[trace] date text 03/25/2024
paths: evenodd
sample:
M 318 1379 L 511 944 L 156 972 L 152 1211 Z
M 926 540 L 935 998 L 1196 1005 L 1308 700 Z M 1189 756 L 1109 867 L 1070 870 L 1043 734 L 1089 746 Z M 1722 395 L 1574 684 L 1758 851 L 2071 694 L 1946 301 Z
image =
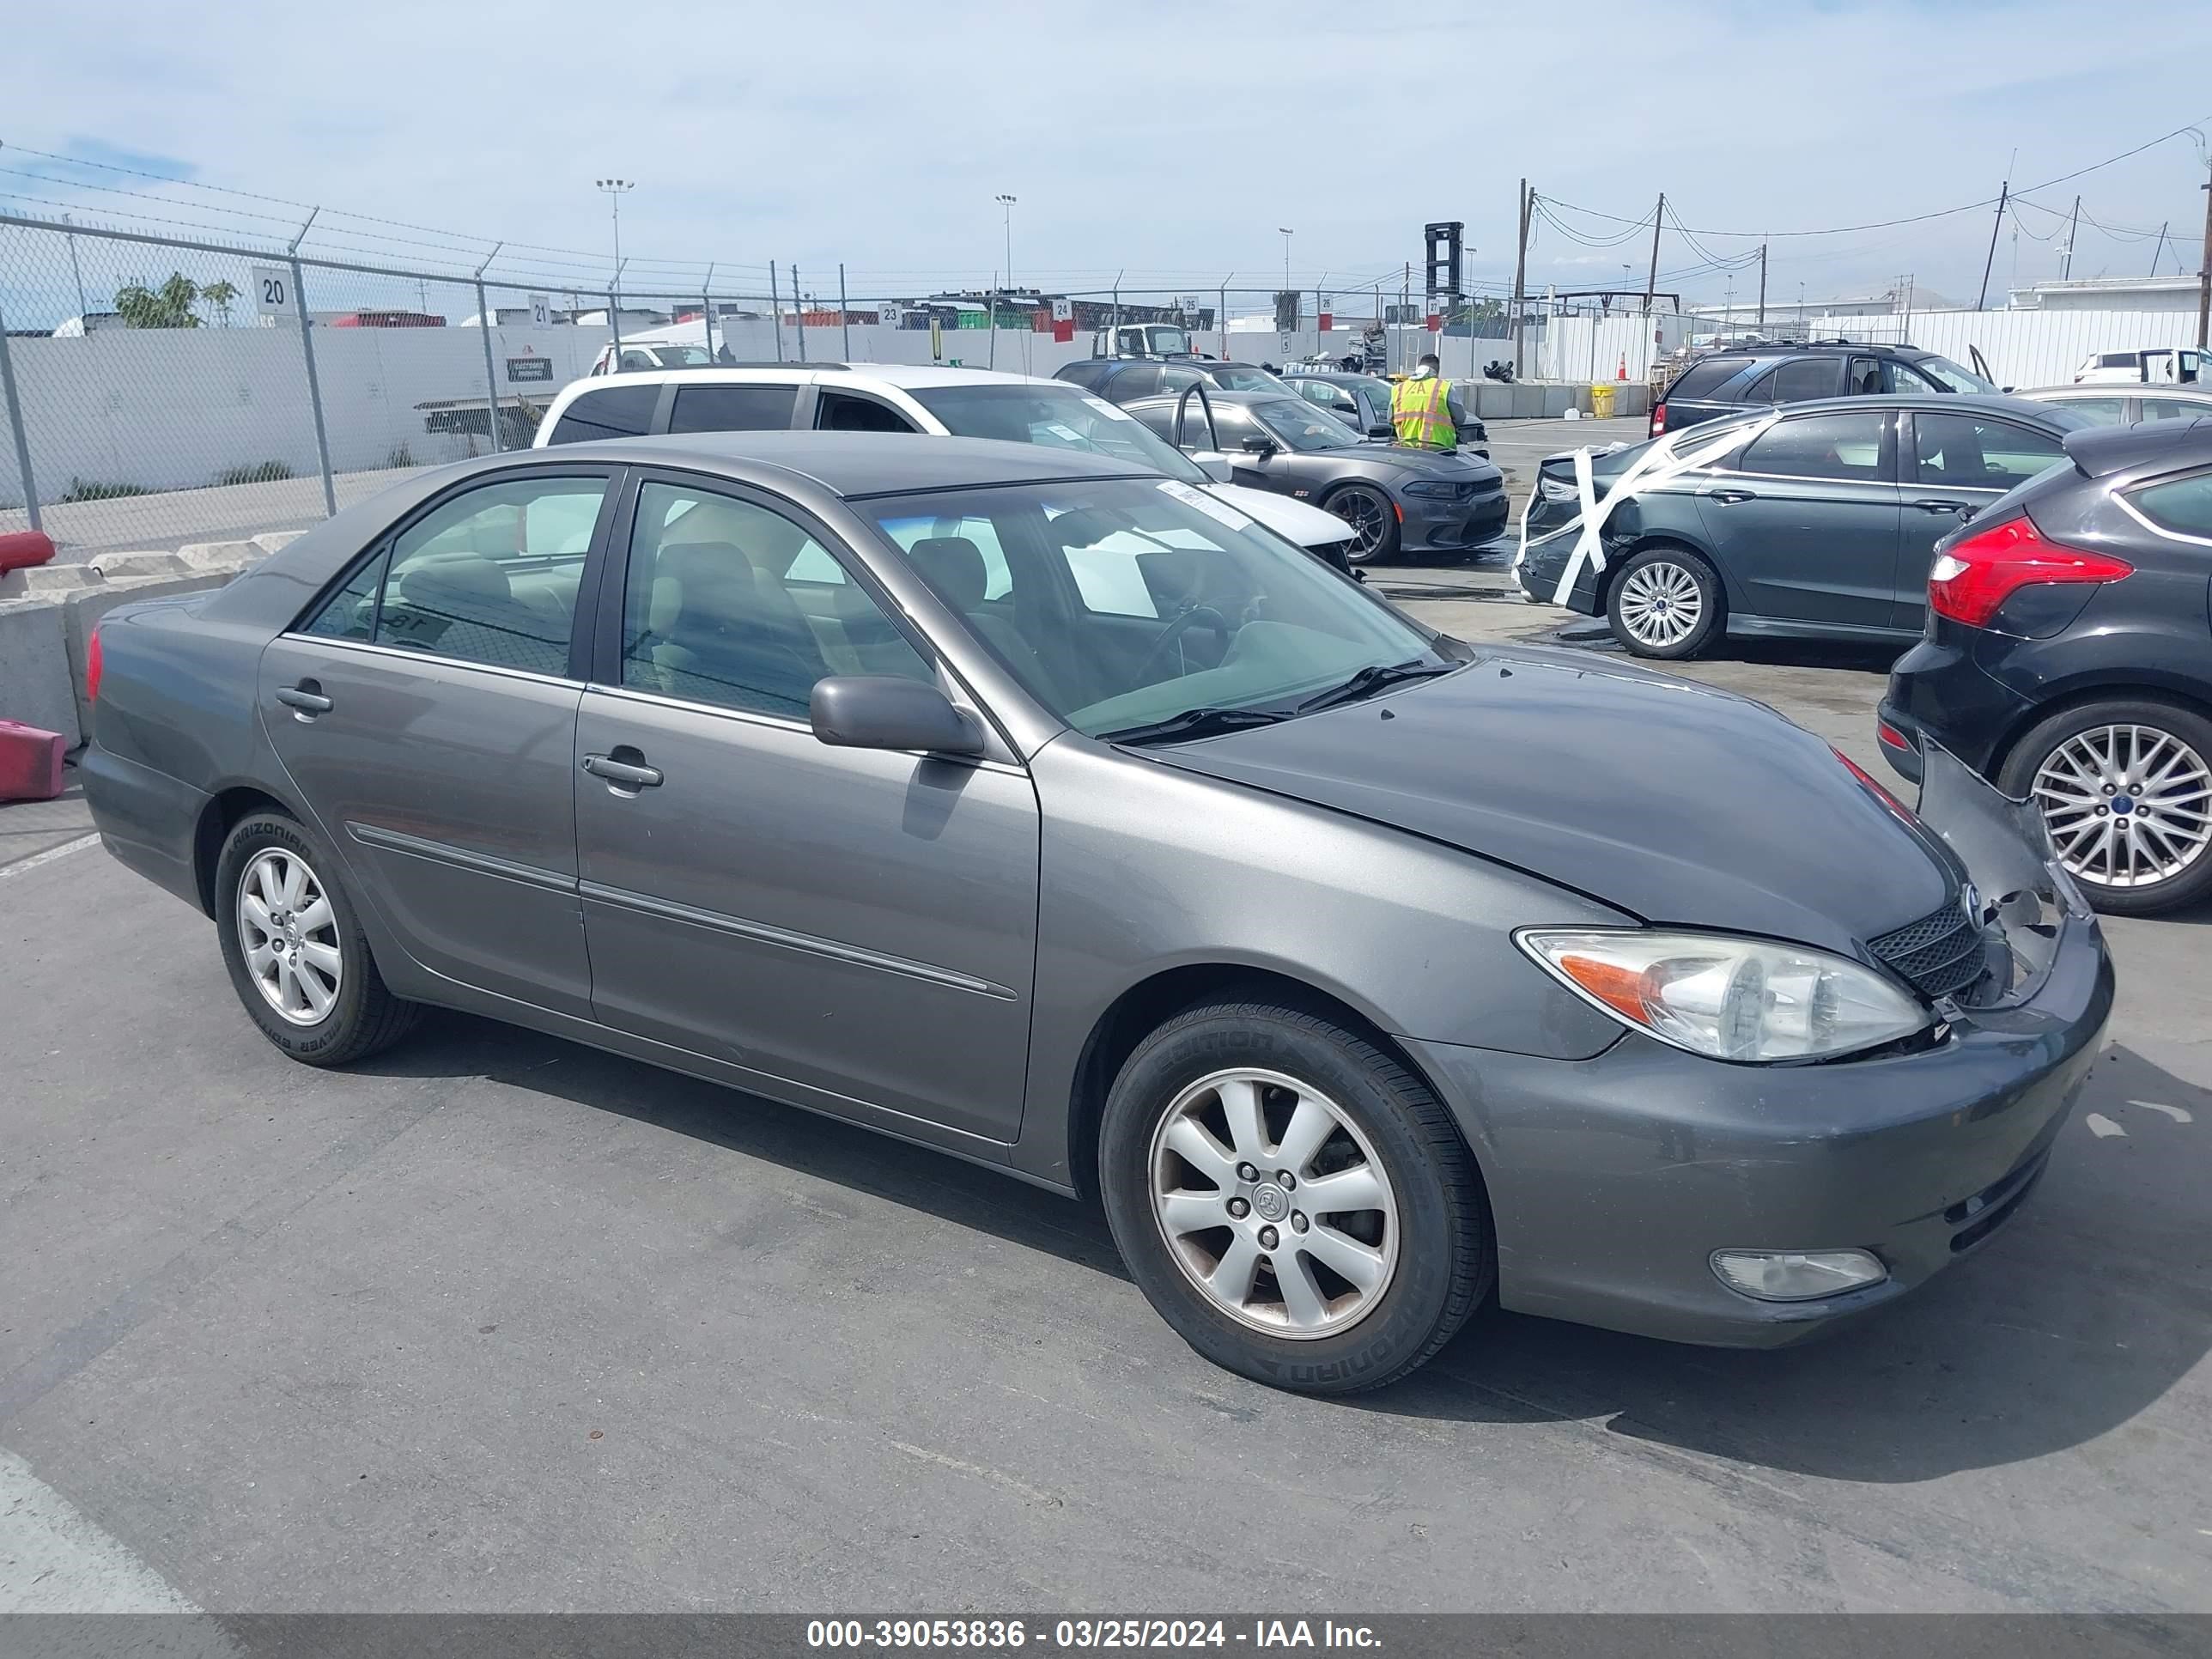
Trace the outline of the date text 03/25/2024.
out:
M 805 1632 L 808 1648 L 825 1650 L 948 1650 L 988 1654 L 1036 1648 L 1042 1651 L 1177 1650 L 1242 1646 L 1249 1650 L 1373 1650 L 1382 1645 L 1371 1626 L 1329 1620 L 1253 1619 L 1243 1628 L 1224 1619 L 1060 1619 L 1032 1629 L 1030 1621 L 1019 1619 L 940 1619 L 885 1620 L 810 1620 Z

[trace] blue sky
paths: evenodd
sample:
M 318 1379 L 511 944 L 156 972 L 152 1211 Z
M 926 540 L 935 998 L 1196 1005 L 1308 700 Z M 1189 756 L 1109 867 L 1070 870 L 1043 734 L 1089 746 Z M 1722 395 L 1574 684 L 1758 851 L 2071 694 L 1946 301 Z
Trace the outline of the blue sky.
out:
M 623 248 L 635 260 L 800 264 L 812 287 L 845 261 L 856 296 L 988 281 L 1006 258 L 1000 191 L 1014 193 L 1013 274 L 1054 288 L 1178 289 L 1279 283 L 1288 225 L 1292 282 L 1342 288 L 1419 258 L 1424 221 L 1464 219 L 1477 279 L 1510 278 L 1516 181 L 1525 173 L 1547 198 L 1634 218 L 1662 189 L 1692 231 L 1784 230 L 1881 220 L 1961 203 L 2092 162 L 2212 112 L 2212 10 L 2173 0 L 2092 5 L 1680 3 L 1541 9 L 1272 0 L 1260 3 L 777 7 L 383 4 L 371 13 L 239 0 L 211 29 L 203 9 L 143 4 L 134 27 L 97 9 L 45 7 L 15 21 L 0 141 L 362 214 L 601 257 L 611 240 L 601 175 L 637 180 L 623 204 Z M 2073 274 L 2144 272 L 2165 220 L 2193 270 L 2203 233 L 2202 162 L 2185 138 L 2036 198 L 2000 238 L 1995 285 L 2055 275 L 2074 190 L 2101 225 L 2080 235 Z M 1772 243 L 1770 297 L 1867 292 L 1910 273 L 1917 287 L 1972 301 L 1990 228 L 1987 212 L 1883 230 Z M 87 219 L 129 210 L 272 234 L 292 209 L 42 164 L 1 149 L 0 190 L 70 202 Z M 1531 254 L 1532 287 L 1641 284 L 1649 233 L 1593 248 L 1547 223 Z M 1708 266 L 1755 243 L 1667 231 L 1661 285 L 1718 300 L 1730 278 Z M 323 235 L 397 260 L 422 232 L 335 219 Z M 1589 241 L 1625 235 L 1626 225 L 1560 211 Z M 168 207 L 76 188 L 93 182 L 156 190 Z M 524 254 L 544 270 L 581 269 L 579 255 Z

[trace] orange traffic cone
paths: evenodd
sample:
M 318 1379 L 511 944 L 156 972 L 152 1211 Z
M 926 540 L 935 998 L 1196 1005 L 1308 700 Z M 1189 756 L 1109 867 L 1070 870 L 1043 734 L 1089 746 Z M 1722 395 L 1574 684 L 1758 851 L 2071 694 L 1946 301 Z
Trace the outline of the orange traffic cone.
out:
M 1616 377 L 1617 380 L 1624 382 L 1628 379 L 1626 370 L 1625 352 L 1620 357 Z

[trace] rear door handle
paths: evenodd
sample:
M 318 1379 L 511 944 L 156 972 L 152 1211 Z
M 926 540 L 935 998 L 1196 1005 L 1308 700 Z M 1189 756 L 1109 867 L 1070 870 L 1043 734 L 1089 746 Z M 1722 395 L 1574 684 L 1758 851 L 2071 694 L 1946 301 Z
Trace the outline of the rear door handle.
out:
M 315 715 L 331 711 L 334 707 L 333 700 L 321 693 L 316 681 L 306 680 L 295 686 L 279 688 L 276 694 L 277 700 L 297 712 L 298 717 L 303 720 L 312 719 Z
M 1709 499 L 1722 504 L 1733 504 L 1756 499 L 1755 492 L 1750 490 L 1723 488 L 1715 488 L 1705 492 Z
M 1921 510 L 1931 513 L 1966 514 L 1968 510 L 1967 505 L 1962 502 L 1939 499 L 1925 499 L 1912 502 L 1913 506 Z
M 582 769 L 620 788 L 633 791 L 660 786 L 664 780 L 662 771 L 649 766 L 614 758 L 611 755 L 591 754 L 584 757 L 580 763 Z

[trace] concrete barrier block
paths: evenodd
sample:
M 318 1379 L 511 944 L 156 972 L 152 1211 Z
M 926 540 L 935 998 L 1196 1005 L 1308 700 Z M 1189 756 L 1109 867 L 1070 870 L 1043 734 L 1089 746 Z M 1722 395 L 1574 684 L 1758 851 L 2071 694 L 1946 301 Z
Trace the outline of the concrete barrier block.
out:
M 134 602 L 210 590 L 225 585 L 235 571 L 204 570 L 169 575 L 125 579 L 69 594 L 61 600 L 68 684 L 76 700 L 76 718 L 79 731 L 88 733 L 91 729 L 91 706 L 83 691 L 88 641 L 94 629 L 108 612 Z
M 187 568 L 238 570 L 267 555 L 255 540 L 234 540 L 214 543 L 189 544 L 179 549 L 173 557 Z
M 1507 389 L 1511 394 L 1510 416 L 1518 419 L 1540 419 L 1544 413 L 1544 388 L 1540 384 L 1517 382 Z
M 1567 409 L 1575 405 L 1575 388 L 1565 385 L 1547 384 L 1543 386 L 1544 405 L 1544 418 L 1555 419 L 1563 417 Z
M 65 607 L 59 601 L 50 599 L 0 603 L 0 717 L 61 733 L 72 749 L 82 739 L 78 701 L 72 692 L 65 635 Z
M 307 532 L 304 530 L 288 530 L 260 533 L 252 538 L 252 541 L 264 556 L 279 551 Z
M 97 554 L 86 562 L 106 581 L 181 574 L 187 568 L 175 555 L 156 551 L 121 551 Z
M 69 564 L 20 568 L 0 575 L 0 601 L 37 597 L 54 597 L 102 580 L 100 573 L 86 565 Z

